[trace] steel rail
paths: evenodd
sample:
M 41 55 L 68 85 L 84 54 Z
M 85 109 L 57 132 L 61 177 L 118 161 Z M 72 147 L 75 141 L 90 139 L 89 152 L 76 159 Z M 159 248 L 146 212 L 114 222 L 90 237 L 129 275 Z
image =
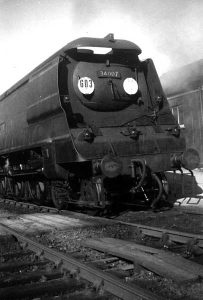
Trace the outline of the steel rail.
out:
M 118 220 L 109 218 L 105 218 L 94 216 L 89 216 L 81 213 L 69 211 L 62 211 L 58 212 L 63 215 L 71 215 L 73 218 L 74 216 L 80 218 L 104 221 L 105 219 L 112 224 L 118 224 L 125 225 L 131 227 L 133 227 L 140 230 L 142 234 L 153 237 L 162 238 L 162 236 L 166 234 L 168 235 L 170 240 L 174 242 L 185 244 L 187 244 L 189 241 L 196 240 L 198 241 L 198 246 L 202 248 L 203 248 L 203 235 L 190 233 L 163 228 L 146 225 L 141 224 L 137 223 L 132 223 Z
M 137 223 L 133 223 L 122 221 L 117 220 L 109 218 L 105 219 L 112 224 L 118 224 L 125 225 L 131 227 L 133 227 L 140 230 L 142 234 L 153 237 L 162 238 L 163 235 L 168 234 L 169 238 L 171 241 L 183 244 L 187 244 L 189 241 L 196 240 L 198 241 L 198 246 L 202 248 L 203 248 L 203 235 L 190 233 L 163 228 L 145 225 L 144 225 Z M 80 218 L 86 218 L 94 220 L 100 220 L 104 222 L 105 218 L 94 216 L 88 216 L 81 213 L 68 211 L 70 212 L 67 213 L 66 211 L 60 211 L 60 214 L 65 215 L 69 215 L 74 216 Z
M 144 225 L 137 223 L 133 223 L 122 221 L 117 220 L 109 218 L 106 218 L 111 224 L 119 224 L 128 226 L 133 227 L 140 230 L 142 234 L 153 237 L 162 238 L 162 236 L 166 234 L 168 235 L 170 240 L 174 242 L 185 244 L 187 244 L 189 241 L 196 240 L 198 241 L 198 246 L 202 248 L 203 248 L 203 235 L 190 233 L 163 228 L 145 225 Z M 98 220 L 104 221 L 105 219 L 105 218 L 95 216 L 89 216 L 81 213 L 69 211 L 62 211 L 64 210 L 58 212 L 63 215 L 70 215 L 73 217 L 83 218 L 87 219 Z
M 119 222 L 121 224 L 129 226 L 135 227 L 141 230 L 141 231 L 144 235 L 151 236 L 155 237 L 160 238 L 164 235 L 162 234 L 166 234 L 170 237 L 169 238 L 171 241 L 185 244 L 189 242 L 191 240 L 196 240 L 198 241 L 198 245 L 199 247 L 203 247 L 203 235 L 197 234 L 188 233 L 184 232 L 177 231 L 164 228 L 153 227 L 145 225 L 135 223 L 131 223 L 120 221 L 116 221 Z
M 0 222 L 0 226 L 8 233 L 16 237 L 20 241 L 24 243 L 28 249 L 38 254 L 40 253 L 47 259 L 53 262 L 57 265 L 63 270 L 68 270 L 87 280 L 88 281 L 93 283 L 105 290 L 118 297 L 125 300 L 159 300 L 164 299 L 154 294 L 149 291 L 142 289 L 141 287 L 130 284 L 125 283 L 111 275 L 108 275 L 101 271 L 93 267 L 88 266 L 82 263 L 71 257 L 56 251 L 36 242 L 13 229 L 1 223 Z

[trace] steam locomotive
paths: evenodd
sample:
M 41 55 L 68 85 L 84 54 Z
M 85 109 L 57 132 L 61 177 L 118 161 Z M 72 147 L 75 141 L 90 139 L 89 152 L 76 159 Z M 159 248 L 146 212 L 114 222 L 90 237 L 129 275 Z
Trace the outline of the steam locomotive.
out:
M 79 38 L 69 43 L 40 65 L 7 91 L 0 98 L 0 196 L 5 197 L 10 197 L 43 203 L 51 200 L 57 208 L 61 209 L 71 204 L 79 206 L 104 210 L 112 205 L 117 198 L 130 199 L 136 203 L 136 199 L 142 197 L 144 202 L 148 205 L 154 207 L 161 201 L 166 200 L 168 192 L 168 185 L 164 172 L 178 169 L 182 166 L 191 170 L 197 166 L 199 158 L 198 153 L 192 149 L 185 150 L 185 140 L 177 123 L 170 110 L 152 60 L 140 61 L 138 57 L 142 50 L 135 44 L 126 40 L 115 39 L 112 33 L 103 38 Z

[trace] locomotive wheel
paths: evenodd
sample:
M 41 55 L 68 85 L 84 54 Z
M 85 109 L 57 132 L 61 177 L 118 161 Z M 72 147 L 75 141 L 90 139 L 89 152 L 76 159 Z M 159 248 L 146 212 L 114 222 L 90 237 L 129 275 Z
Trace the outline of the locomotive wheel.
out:
M 29 187 L 29 192 L 31 199 L 38 200 L 40 201 L 41 199 L 42 201 L 43 195 L 40 184 L 38 183 L 40 182 L 32 181 L 31 181 L 28 187 Z
M 5 181 L 3 178 L 0 182 L 0 194 L 3 198 L 4 197 L 6 193 L 5 185 Z
M 14 196 L 18 198 L 20 199 L 18 200 L 20 200 L 24 199 L 22 200 L 27 201 L 29 200 L 29 194 L 27 181 L 22 181 L 20 182 L 16 182 L 14 186 Z
M 162 196 L 163 192 L 163 187 L 162 182 L 157 174 L 153 173 L 152 173 L 146 184 L 146 185 L 141 186 L 141 190 L 144 196 L 146 203 L 151 206 L 150 207 L 154 209 L 157 203 L 158 203 Z
M 45 200 L 45 186 L 43 182 L 36 182 L 36 199 L 40 201 L 40 202 L 44 200 Z
M 169 191 L 169 186 L 167 178 L 164 173 L 157 173 L 157 175 L 160 180 L 162 184 L 163 190 L 162 194 L 160 198 L 155 204 L 158 204 L 159 208 L 168 208 L 166 209 L 171 208 L 173 207 L 173 203 L 169 200 L 168 201 Z
M 169 193 L 169 186 L 168 181 L 164 173 L 160 173 L 158 174 L 157 174 L 160 179 L 162 183 L 163 189 L 162 199 L 163 201 L 167 201 L 167 200 Z
M 100 177 L 95 181 L 94 181 L 90 179 L 83 179 L 81 182 L 81 193 L 80 201 L 85 205 L 89 207 L 98 208 L 98 207 L 105 208 L 106 202 L 106 194 L 104 190 L 103 183 Z
M 6 196 L 11 197 L 13 196 L 13 182 L 12 178 L 6 177 L 5 180 L 5 190 Z
M 63 209 L 67 208 L 67 201 L 66 201 L 69 196 L 68 192 L 65 188 L 60 185 L 58 185 L 54 183 L 52 183 L 50 189 L 51 199 L 55 207 L 60 210 Z
M 14 187 L 14 197 L 19 198 L 21 195 L 21 183 L 17 182 L 15 182 Z
M 162 182 L 157 174 L 153 173 L 152 176 L 152 187 L 151 194 L 152 194 L 151 198 L 152 200 L 151 205 L 150 205 L 153 210 L 156 206 L 156 205 L 161 199 L 163 192 L 163 187 Z
M 32 199 L 32 194 L 31 196 L 29 182 L 28 180 L 24 181 L 22 183 L 22 194 L 24 201 L 28 201 Z

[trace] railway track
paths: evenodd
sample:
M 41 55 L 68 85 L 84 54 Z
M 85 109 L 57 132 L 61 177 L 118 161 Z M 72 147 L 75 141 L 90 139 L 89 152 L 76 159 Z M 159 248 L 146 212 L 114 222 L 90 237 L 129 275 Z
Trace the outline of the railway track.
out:
M 150 237 L 160 239 L 161 245 L 164 247 L 168 247 L 171 243 L 175 243 L 185 245 L 185 251 L 190 252 L 191 256 L 197 248 L 203 248 L 203 235 L 199 234 L 195 234 L 173 230 L 165 228 L 155 227 L 145 225 L 136 223 L 131 223 L 108 218 L 108 222 L 115 224 L 122 224 L 131 227 L 133 232 L 138 238 L 143 240 L 146 237 Z M 72 216 L 80 219 L 81 218 L 85 220 L 89 220 L 90 219 L 95 220 L 99 220 L 104 221 L 104 217 L 97 217 L 75 212 L 63 210 L 59 210 L 55 208 L 46 206 L 41 206 L 34 204 L 7 199 L 0 199 L 0 203 L 6 204 L 13 207 L 25 208 L 37 212 L 45 212 L 56 213 L 62 215 Z
M 35 240 L 31 241 L 20 233 L 10 228 L 4 227 L 10 235 L 15 236 L 20 243 L 26 245 L 26 249 L 22 251 L 34 251 L 39 257 L 52 262 L 54 266 L 53 270 L 62 274 L 69 274 L 68 281 L 71 273 L 77 278 L 83 278 L 98 290 L 104 292 L 102 297 L 106 297 L 106 292 L 122 299 L 159 299 L 159 296 L 149 293 L 140 288 L 132 278 L 138 276 L 143 270 L 151 272 L 159 276 L 179 283 L 190 282 L 197 282 L 203 278 L 203 267 L 193 261 L 184 259 L 194 256 L 203 257 L 203 236 L 171 230 L 124 222 L 113 219 L 109 219 L 91 216 L 75 212 L 67 211 L 59 211 L 53 208 L 37 206 L 6 199 L 0 202 L 14 206 L 31 209 L 35 212 L 42 212 L 32 217 L 36 222 L 44 219 L 45 223 L 49 220 L 56 218 L 60 223 L 64 222 L 64 218 L 82 220 L 85 224 L 91 220 L 92 224 L 101 224 L 101 226 L 106 224 L 124 226 L 130 234 L 130 240 L 127 240 L 127 235 L 123 240 L 119 238 L 102 238 L 96 237 L 85 240 L 80 245 L 86 249 L 86 257 L 89 249 L 90 253 L 88 259 L 81 258 L 84 252 L 79 250 L 73 251 L 70 255 L 70 249 L 63 254 L 52 249 L 46 243 L 42 245 Z M 92 251 L 96 251 L 102 254 L 98 259 L 91 257 Z M 158 247 L 146 245 L 149 239 L 151 245 L 158 242 Z M 48 284 L 50 274 L 39 278 L 46 278 L 46 284 Z M 95 294 L 92 299 L 96 299 L 102 295 Z M 183 257 L 177 253 L 177 249 L 182 251 Z M 43 242 L 45 235 L 38 240 Z M 67 233 L 67 241 L 71 237 Z M 126 281 L 133 283 L 126 285 Z M 57 283 L 61 279 L 56 279 Z M 119 283 L 117 287 L 117 279 Z
M 161 299 L 161 298 L 139 287 L 126 283 L 119 279 L 111 275 L 106 274 L 97 268 L 84 264 L 68 255 L 65 255 L 41 244 L 2 224 L 0 224 L 1 227 L 8 233 L 10 237 L 14 237 L 24 248 L 24 250 L 20 250 L 19 245 L 13 247 L 13 252 L 7 254 L 7 259 L 4 253 L 1 257 L 1 263 L 0 270 L 1 274 L 0 295 L 0 299 L 32 299 L 37 296 L 43 295 L 48 293 L 52 296 L 56 294 L 59 295 L 68 291 L 72 293 L 76 290 L 77 292 L 84 288 L 85 290 L 81 296 L 77 296 L 79 300 L 87 291 L 87 282 L 92 284 L 98 292 L 87 299 L 111 299 L 112 295 L 124 300 L 141 299 Z M 26 267 L 31 267 L 32 270 L 36 270 L 37 266 L 46 266 L 45 270 L 35 272 L 27 274 L 23 277 L 22 270 Z M 28 257 L 29 259 L 20 263 L 18 262 L 4 263 L 10 257 L 15 258 L 23 255 Z M 9 273 L 15 269 L 18 271 L 18 275 L 12 277 Z M 22 284 L 25 281 L 33 281 L 35 280 L 38 282 L 25 284 L 24 288 Z M 54 267 L 51 267 L 51 272 L 46 271 L 51 262 Z M 99 296 L 99 291 L 104 291 L 104 296 Z M 37 256 L 42 259 L 32 259 Z M 112 294 L 108 296 L 106 292 Z M 13 242 L 13 238 L 9 238 Z M 74 275 L 74 278 L 70 277 Z

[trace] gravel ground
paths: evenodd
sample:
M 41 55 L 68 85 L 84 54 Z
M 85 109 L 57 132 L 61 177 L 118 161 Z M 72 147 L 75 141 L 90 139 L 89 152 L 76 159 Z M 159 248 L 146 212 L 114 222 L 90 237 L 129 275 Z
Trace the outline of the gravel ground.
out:
M 203 215 L 200 215 L 188 213 L 180 208 L 173 207 L 171 210 L 155 213 L 151 211 L 144 211 L 134 212 L 132 211 L 122 214 L 115 219 L 131 223 L 137 223 L 149 226 L 159 227 L 163 228 L 191 233 L 198 234 L 203 234 Z
M 129 240 L 128 239 L 130 236 L 128 227 L 123 225 L 115 225 L 111 226 L 109 225 L 107 226 L 99 226 L 92 228 L 88 227 L 74 230 L 69 230 L 65 232 L 52 232 L 47 235 L 36 236 L 40 241 L 47 245 L 51 248 L 56 248 L 61 251 L 65 253 L 70 253 L 78 259 L 82 259 L 83 262 L 93 261 L 98 260 L 106 256 L 100 252 L 82 247 L 81 245 L 84 240 L 88 238 L 113 237 Z M 180 300 L 184 299 L 197 300 L 203 299 L 203 285 L 202 281 L 193 283 L 178 284 L 169 279 L 162 278 L 158 276 L 147 270 L 142 269 L 141 272 L 131 274 L 126 273 L 125 280 L 131 282 L 135 283 L 144 288 L 148 287 L 147 288 L 153 292 L 161 295 L 168 299 Z M 117 261 L 117 266 L 122 263 L 121 261 Z M 115 262 L 113 267 L 116 267 Z

